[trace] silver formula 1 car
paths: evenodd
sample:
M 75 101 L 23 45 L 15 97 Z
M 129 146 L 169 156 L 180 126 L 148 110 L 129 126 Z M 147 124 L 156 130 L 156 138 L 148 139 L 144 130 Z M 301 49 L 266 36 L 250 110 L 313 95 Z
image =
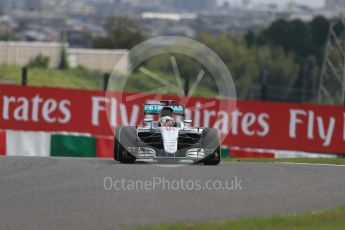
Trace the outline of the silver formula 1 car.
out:
M 176 105 L 172 100 L 165 100 L 158 104 L 144 104 L 144 118 L 142 126 L 120 126 L 115 128 L 114 159 L 122 163 L 133 163 L 138 159 L 142 159 L 147 161 L 160 162 L 184 162 L 203 163 L 207 165 L 216 165 L 220 163 L 220 138 L 218 129 L 210 128 L 191 127 L 192 120 L 184 120 L 185 116 L 185 107 L 181 105 Z

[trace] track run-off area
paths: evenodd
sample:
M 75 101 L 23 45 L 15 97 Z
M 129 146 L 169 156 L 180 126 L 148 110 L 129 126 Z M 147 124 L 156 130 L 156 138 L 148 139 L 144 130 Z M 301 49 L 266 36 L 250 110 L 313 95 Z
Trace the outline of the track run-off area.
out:
M 269 163 L 231 162 L 222 161 L 219 166 L 190 165 L 177 167 L 138 163 L 131 165 L 119 164 L 110 159 L 53 158 L 43 157 L 8 157 L 0 157 L 0 229 L 116 229 L 134 226 L 167 223 L 216 221 L 265 216 L 277 214 L 289 214 L 307 211 L 318 211 L 345 205 L 345 166 L 303 164 Z

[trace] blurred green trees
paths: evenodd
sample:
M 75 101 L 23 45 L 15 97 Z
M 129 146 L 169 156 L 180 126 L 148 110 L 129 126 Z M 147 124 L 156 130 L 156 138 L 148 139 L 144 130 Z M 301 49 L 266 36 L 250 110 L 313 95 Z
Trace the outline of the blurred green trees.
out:
M 275 21 L 267 28 L 255 35 L 250 31 L 246 36 L 247 43 L 251 46 L 252 44 L 260 45 L 264 44 L 274 46 L 279 46 L 283 48 L 285 52 L 293 52 L 296 56 L 296 60 L 301 63 L 305 61 L 305 59 L 311 56 L 315 56 L 319 62 L 323 58 L 324 48 L 328 34 L 330 23 L 327 19 L 322 16 L 316 16 L 311 22 L 304 22 L 298 19 L 290 21 L 282 19 Z
M 265 45 L 248 47 L 243 38 L 227 35 L 223 35 L 217 38 L 205 34 L 200 37 L 200 41 L 215 51 L 226 64 L 231 71 L 235 83 L 238 96 L 239 98 L 260 99 L 260 88 L 262 83 L 273 86 L 279 89 L 279 94 L 276 100 L 287 100 L 289 95 L 288 88 L 294 84 L 300 67 L 294 61 L 294 56 L 291 54 L 287 54 L 279 47 L 273 47 Z
M 34 58 L 30 59 L 29 63 L 28 63 L 27 67 L 32 68 L 43 68 L 45 69 L 49 67 L 50 58 L 47 56 L 45 56 L 41 54 L 40 54 Z
M 218 37 L 213 36 L 209 34 L 201 34 L 198 38 L 199 41 L 215 51 L 227 66 L 231 73 L 235 84 L 238 97 L 248 99 L 261 99 L 261 86 L 264 80 L 270 86 L 275 86 L 270 89 L 271 94 L 274 94 L 275 98 L 267 98 L 274 100 L 285 101 L 289 100 L 290 93 L 289 88 L 294 86 L 299 72 L 299 66 L 294 60 L 293 54 L 286 54 L 282 48 L 278 47 L 273 47 L 266 45 L 248 47 L 245 41 L 242 37 L 224 34 Z M 187 80 L 192 84 L 195 80 L 201 68 L 206 72 L 206 76 L 200 84 L 200 86 L 206 88 L 217 91 L 214 81 L 205 68 L 193 59 L 180 55 L 170 54 L 176 57 L 182 79 Z M 153 71 L 174 74 L 169 57 L 169 55 L 161 55 L 160 57 L 152 58 L 145 63 L 145 67 Z
M 234 79 L 238 97 L 245 99 L 263 99 L 262 89 L 265 85 L 266 100 L 279 101 L 310 102 L 315 102 L 318 83 L 323 60 L 324 51 L 330 25 L 330 21 L 322 16 L 316 16 L 312 21 L 305 22 L 298 19 L 294 20 L 278 19 L 266 28 L 258 32 L 250 31 L 243 36 L 223 33 L 217 37 L 206 33 L 199 34 L 196 39 L 216 52 L 228 67 Z M 93 43 L 94 48 L 124 48 L 129 49 L 142 42 L 145 38 L 138 24 L 131 19 L 120 17 L 110 17 L 106 25 L 107 36 L 94 38 Z M 182 55 L 173 54 L 176 58 L 180 74 L 186 86 L 192 84 L 202 67 L 197 61 Z M 174 72 L 171 61 L 171 53 L 152 58 L 142 63 L 146 68 L 159 73 L 168 79 L 173 80 Z M 202 96 L 204 91 L 206 95 L 211 95 L 210 91 L 216 92 L 216 87 L 209 73 L 205 69 L 205 76 L 200 84 L 201 90 L 197 91 L 198 96 Z M 137 69 L 138 74 L 141 74 Z
M 145 38 L 138 24 L 133 20 L 126 17 L 109 17 L 105 26 L 107 33 L 106 37 L 98 37 L 94 38 L 92 42 L 94 48 L 109 49 L 130 49 L 139 43 L 146 39 Z
M 309 22 L 305 22 L 298 19 L 289 21 L 282 19 L 275 21 L 267 28 L 256 34 L 252 32 L 248 32 L 245 37 L 248 46 L 260 46 L 281 47 L 286 54 L 294 55 L 294 61 L 299 67 L 299 71 L 297 75 L 293 86 L 289 86 L 291 92 L 289 97 L 289 101 L 294 101 L 311 102 L 315 101 L 317 87 L 323 60 L 324 53 L 330 25 L 330 21 L 322 16 L 317 16 Z
M 60 59 L 59 63 L 58 68 L 62 70 L 67 69 L 69 68 L 69 64 L 67 54 L 66 47 L 64 46 L 61 47 Z

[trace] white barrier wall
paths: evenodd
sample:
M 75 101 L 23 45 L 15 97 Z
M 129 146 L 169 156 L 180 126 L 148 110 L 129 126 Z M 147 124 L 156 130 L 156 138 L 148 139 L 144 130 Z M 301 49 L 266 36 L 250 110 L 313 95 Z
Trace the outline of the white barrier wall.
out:
M 337 155 L 331 154 L 310 153 L 295 151 L 288 151 L 276 150 L 275 153 L 275 158 L 337 158 Z
M 51 134 L 42 132 L 32 132 L 12 131 L 8 130 L 6 133 L 6 155 L 13 156 L 50 156 L 50 152 Z
M 35 58 L 40 54 L 50 58 L 50 67 L 54 68 L 58 66 L 61 59 L 62 46 L 66 47 L 67 58 L 71 67 L 83 66 L 91 69 L 100 70 L 106 72 L 111 72 L 115 66 L 115 70 L 125 73 L 128 72 L 129 66 L 128 50 L 120 49 L 77 49 L 68 47 L 68 44 L 52 42 L 0 42 L 0 64 L 19 66 L 21 67 L 27 65 L 31 59 Z

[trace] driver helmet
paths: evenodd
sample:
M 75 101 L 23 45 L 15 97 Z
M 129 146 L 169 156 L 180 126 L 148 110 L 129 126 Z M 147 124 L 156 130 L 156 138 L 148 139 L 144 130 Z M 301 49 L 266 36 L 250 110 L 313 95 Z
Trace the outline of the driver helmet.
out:
M 165 117 L 160 118 L 159 123 L 160 121 L 161 127 L 174 127 L 175 123 L 174 119 L 172 117 L 168 116 L 163 116 Z
M 166 116 L 172 117 L 173 113 L 173 109 L 168 106 L 165 106 L 161 109 L 160 116 L 162 118 Z

